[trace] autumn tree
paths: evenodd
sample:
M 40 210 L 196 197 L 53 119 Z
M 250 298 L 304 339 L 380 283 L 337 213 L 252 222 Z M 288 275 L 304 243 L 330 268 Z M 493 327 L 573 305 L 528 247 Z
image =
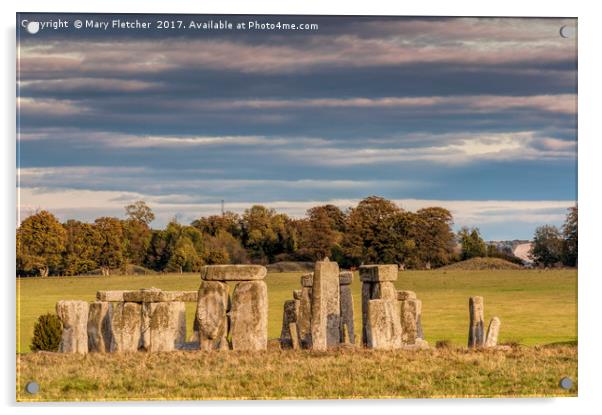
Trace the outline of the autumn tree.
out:
M 63 225 L 66 231 L 66 239 L 65 250 L 63 256 L 63 272 L 67 275 L 77 275 L 89 272 L 98 268 L 98 261 L 100 258 L 100 251 L 102 243 L 101 235 L 97 228 L 91 224 L 75 220 L 69 220 Z
M 42 277 L 47 277 L 50 273 L 54 273 L 60 268 L 62 260 L 62 254 L 65 248 L 66 237 L 66 233 L 64 228 L 52 213 L 43 210 L 22 221 L 17 231 L 16 240 L 16 247 L 17 271 L 29 274 L 36 274 Z
M 536 264 L 545 266 L 546 267 L 552 266 L 561 261 L 563 257 L 563 243 L 561 234 L 557 227 L 550 225 L 545 225 L 536 228 L 531 247 L 530 255 Z
M 124 264 L 125 255 L 124 244 L 124 235 L 122 223 L 118 218 L 110 217 L 100 217 L 95 220 L 94 225 L 100 236 L 99 241 L 99 246 L 97 263 L 100 267 L 102 274 L 106 276 L 110 275 L 111 269 L 120 269 Z
M 452 229 L 453 221 L 453 217 L 450 211 L 441 207 L 429 207 L 420 209 L 416 213 L 416 219 L 420 229 L 416 238 L 421 260 L 426 266 L 430 266 L 439 267 L 447 264 L 452 260 L 455 236 Z
M 577 266 L 578 254 L 578 210 L 577 205 L 573 207 L 569 208 L 569 212 L 562 227 L 562 235 L 564 240 L 563 249 L 563 261 L 566 266 Z
M 342 240 L 345 227 L 345 215 L 339 208 L 333 205 L 324 205 L 312 208 L 307 211 L 307 219 L 298 221 L 299 239 L 299 248 L 297 255 L 302 258 L 314 261 L 323 259 L 325 257 L 333 258 L 334 250 L 337 250 Z
M 216 236 L 221 230 L 229 233 L 236 238 L 240 238 L 241 230 L 240 216 L 235 213 L 227 211 L 222 215 L 213 215 L 206 217 L 202 217 L 192 222 L 191 225 L 198 229 L 203 233 L 212 236 Z
M 478 228 L 474 227 L 470 229 L 467 227 L 463 227 L 458 234 L 458 239 L 462 247 L 461 258 L 464 260 L 476 257 L 487 257 L 487 247 L 482 237 Z
M 277 214 L 274 209 L 270 209 L 260 205 L 255 205 L 245 211 L 241 219 L 242 231 L 242 241 L 251 259 L 256 262 L 265 263 L 273 262 L 279 254 L 293 253 L 297 247 L 297 235 L 293 225 L 293 221 L 284 214 Z
M 141 200 L 125 207 L 126 215 L 129 219 L 138 221 L 144 223 L 148 225 L 156 218 L 152 210 L 144 201 Z

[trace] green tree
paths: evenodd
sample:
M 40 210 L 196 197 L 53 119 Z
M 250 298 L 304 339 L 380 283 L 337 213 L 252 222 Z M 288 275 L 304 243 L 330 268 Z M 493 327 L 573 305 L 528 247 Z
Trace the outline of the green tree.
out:
M 221 230 L 229 233 L 236 238 L 240 238 L 241 230 L 240 216 L 238 214 L 231 212 L 224 212 L 224 215 L 213 215 L 206 217 L 202 217 L 192 222 L 191 225 L 198 229 L 203 233 L 212 236 L 216 236 Z
M 47 277 L 51 273 L 55 273 L 60 270 L 62 263 L 62 255 L 65 249 L 66 235 L 66 231 L 54 215 L 47 211 L 43 210 L 26 218 L 17 229 L 16 242 L 16 246 L 17 272 L 28 274 L 37 274 L 43 277 Z
M 137 265 L 143 265 L 151 240 L 152 232 L 148 224 L 137 219 L 131 219 L 131 218 L 122 222 L 124 238 L 124 255 L 128 262 Z
M 126 215 L 129 219 L 138 221 L 144 223 L 148 225 L 156 218 L 152 210 L 144 201 L 141 200 L 125 207 Z
M 242 264 L 247 262 L 248 260 L 246 251 L 239 240 L 237 239 L 224 229 L 217 231 L 216 235 L 207 237 L 205 244 L 205 256 L 207 264 L 223 264 L 227 263 Z
M 564 239 L 563 250 L 563 261 L 566 266 L 577 266 L 578 258 L 578 208 L 576 206 L 570 208 L 562 228 L 562 235 Z
M 194 246 L 193 242 L 186 236 L 182 235 L 177 241 L 172 251 L 168 262 L 166 268 L 167 271 L 173 271 L 181 273 L 184 272 L 190 272 L 199 271 L 202 264 L 202 261 Z
M 61 321 L 55 314 L 48 313 L 46 314 L 40 315 L 34 326 L 34 331 L 30 346 L 30 350 L 35 351 L 51 351 L 56 352 L 59 348 L 63 329 Z
M 100 267 L 102 274 L 106 276 L 110 275 L 112 269 L 117 269 L 122 268 L 125 263 L 124 235 L 122 223 L 119 219 L 112 217 L 100 217 L 95 220 L 94 225 L 100 236 L 97 262 Z
M 462 246 L 462 250 L 461 257 L 464 260 L 476 257 L 487 257 L 487 247 L 485 243 L 480 234 L 479 229 L 475 227 L 471 229 L 464 227 L 458 232 L 458 239 Z
M 345 217 L 342 211 L 334 205 L 325 205 L 312 208 L 307 211 L 307 219 L 298 221 L 297 226 L 299 235 L 299 248 L 296 254 L 301 258 L 314 261 L 323 259 L 325 257 L 333 258 L 334 251 L 337 251 L 342 240 L 345 223 Z
M 563 257 L 563 243 L 561 234 L 557 227 L 550 225 L 545 225 L 536 228 L 531 248 L 530 255 L 536 264 L 545 266 L 547 267 L 552 266 L 561 261 Z
M 278 254 L 290 254 L 296 251 L 297 245 L 297 236 L 294 227 L 294 222 L 284 214 L 277 214 L 274 209 L 270 209 L 260 205 L 255 205 L 245 211 L 241 219 L 242 229 L 242 237 L 243 245 L 248 251 L 249 256 L 254 262 L 265 263 L 273 262 Z
M 66 275 L 77 275 L 89 272 L 98 268 L 98 259 L 100 258 L 101 236 L 96 227 L 90 224 L 81 222 L 76 220 L 69 220 L 63 225 L 67 235 L 63 260 L 63 270 Z
M 452 229 L 453 221 L 453 217 L 450 211 L 441 207 L 430 207 L 421 209 L 416 212 L 419 229 L 416 236 L 420 258 L 423 265 L 438 267 L 448 264 L 452 259 L 455 240 L 455 236 Z

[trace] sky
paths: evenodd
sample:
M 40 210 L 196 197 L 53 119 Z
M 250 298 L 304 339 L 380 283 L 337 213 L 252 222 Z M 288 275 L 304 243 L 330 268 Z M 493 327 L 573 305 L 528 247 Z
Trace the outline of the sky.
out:
M 577 36 L 561 37 L 560 27 L 575 28 L 577 19 L 534 19 L 302 16 L 115 15 L 56 15 L 17 14 L 17 70 L 17 175 L 19 220 L 40 209 L 51 210 L 61 221 L 70 218 L 91 221 L 100 216 L 124 217 L 124 205 L 144 199 L 158 216 L 151 226 L 159 228 L 175 217 L 184 224 L 201 216 L 220 213 L 222 199 L 226 209 L 240 213 L 254 204 L 262 204 L 301 218 L 309 207 L 330 202 L 344 209 L 371 195 L 386 197 L 408 211 L 430 206 L 442 206 L 452 210 L 455 230 L 463 226 L 478 226 L 486 240 L 530 239 L 536 227 L 543 224 L 561 225 L 569 208 L 577 201 Z M 187 24 L 212 21 L 239 22 L 317 24 L 317 30 L 190 29 Z M 70 22 L 68 28 L 45 27 L 32 35 L 22 27 L 23 20 L 56 23 L 59 19 Z M 109 27 L 112 20 L 148 22 L 154 28 L 134 30 Z M 72 27 L 75 19 L 109 23 L 108 30 Z M 156 29 L 156 20 L 183 21 L 178 29 Z

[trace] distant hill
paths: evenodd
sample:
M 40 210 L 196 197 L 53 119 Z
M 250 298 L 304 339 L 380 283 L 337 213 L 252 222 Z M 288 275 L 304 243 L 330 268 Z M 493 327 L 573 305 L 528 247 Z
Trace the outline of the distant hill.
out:
M 441 270 L 510 270 L 523 269 L 520 265 L 498 258 L 487 258 L 477 257 L 455 263 L 439 268 Z

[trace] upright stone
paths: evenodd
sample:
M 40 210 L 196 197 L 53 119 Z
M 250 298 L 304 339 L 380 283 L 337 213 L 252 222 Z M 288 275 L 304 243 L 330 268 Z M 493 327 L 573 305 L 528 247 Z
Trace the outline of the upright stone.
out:
M 415 292 L 414 291 L 404 290 L 399 290 L 401 291 L 397 291 L 397 299 L 400 301 L 404 301 L 408 299 L 416 299 L 417 297 Z
M 400 302 L 402 334 L 402 344 L 412 345 L 416 343 L 417 335 L 417 318 L 418 300 L 414 298 L 409 298 Z
M 311 319 L 312 287 L 302 286 L 300 304 L 297 324 L 300 340 L 300 346 L 306 349 L 311 347 Z
M 152 311 L 152 303 L 148 302 L 141 303 L 141 324 L 140 331 L 141 329 L 140 343 L 138 348 L 149 351 L 150 347 L 150 335 L 151 333 L 150 326 Z
M 59 347 L 59 352 L 66 353 L 73 353 L 88 354 L 88 342 L 87 327 L 89 308 L 89 304 L 84 301 L 59 301 L 56 305 L 56 312 L 63 325 L 63 330 L 61 340 Z
M 498 339 L 501 322 L 498 317 L 493 317 L 490 322 L 488 328 L 485 344 L 485 347 L 496 347 Z
M 149 342 L 147 350 L 153 352 L 159 352 L 172 351 L 181 347 L 185 343 L 186 325 L 186 311 L 184 302 L 173 301 L 171 302 L 163 302 L 151 303 L 149 328 L 150 328 Z
M 281 348 L 292 348 L 292 333 L 290 333 L 290 324 L 296 324 L 298 319 L 300 302 L 299 300 L 288 300 L 284 302 L 283 313 L 283 321 L 280 338 Z
M 301 300 L 302 294 L 302 290 L 296 289 L 298 290 L 293 290 L 293 299 L 296 300 Z
M 416 335 L 417 339 L 421 339 L 424 340 L 424 335 L 421 321 L 422 307 L 422 301 L 418 299 L 416 299 Z
M 112 333 L 111 327 L 112 305 L 110 302 L 97 301 L 89 304 L 89 310 L 87 326 L 88 344 L 88 348 L 89 352 L 110 352 Z
M 126 302 L 119 302 L 113 308 L 111 323 L 112 334 L 110 352 L 133 352 L 137 351 L 141 343 L 141 333 L 142 307 L 140 303 Z
M 232 350 L 239 350 L 252 351 L 259 350 L 267 350 L 267 344 L 268 305 L 267 286 L 265 281 L 246 281 L 237 283 L 232 296 L 231 325 Z
M 402 348 L 402 331 L 400 317 L 399 302 L 395 300 L 387 300 L 378 299 L 374 300 L 370 300 L 368 306 L 368 315 L 367 334 L 368 338 L 367 347 L 380 350 L 393 350 Z
M 340 305 L 341 322 L 340 323 L 340 336 L 341 342 L 351 343 L 355 344 L 354 325 L 354 311 L 353 298 L 351 290 L 351 285 L 353 277 L 353 273 L 349 271 L 344 271 L 339 274 Z M 344 329 L 346 326 L 349 339 L 345 342 L 345 336 Z
M 228 349 L 228 344 L 227 338 L 228 332 L 228 320 L 227 315 L 229 303 L 228 292 L 228 284 L 216 281 L 203 281 L 199 289 L 197 307 L 197 317 L 199 333 L 199 345 L 201 350 L 211 350 Z
M 476 348 L 484 346 L 484 306 L 483 297 L 479 296 L 469 297 L 469 318 L 470 322 L 469 324 L 468 347 L 471 348 Z
M 330 347 L 336 347 L 340 342 L 340 310 L 339 287 L 339 268 L 337 262 L 330 262 L 327 257 L 325 260 L 316 262 L 313 279 L 312 304 L 311 309 L 312 313 L 311 324 L 312 348 L 315 350 L 325 350 Z
M 300 348 L 297 328 L 297 324 L 295 323 L 290 323 L 289 326 L 289 330 L 291 337 L 292 350 L 297 350 Z
M 370 300 L 375 299 L 397 300 L 397 294 L 393 282 L 397 280 L 398 276 L 398 266 L 394 264 L 386 265 L 364 265 L 359 268 L 360 279 L 362 282 L 362 345 L 368 345 L 367 320 L 368 322 L 368 304 Z

